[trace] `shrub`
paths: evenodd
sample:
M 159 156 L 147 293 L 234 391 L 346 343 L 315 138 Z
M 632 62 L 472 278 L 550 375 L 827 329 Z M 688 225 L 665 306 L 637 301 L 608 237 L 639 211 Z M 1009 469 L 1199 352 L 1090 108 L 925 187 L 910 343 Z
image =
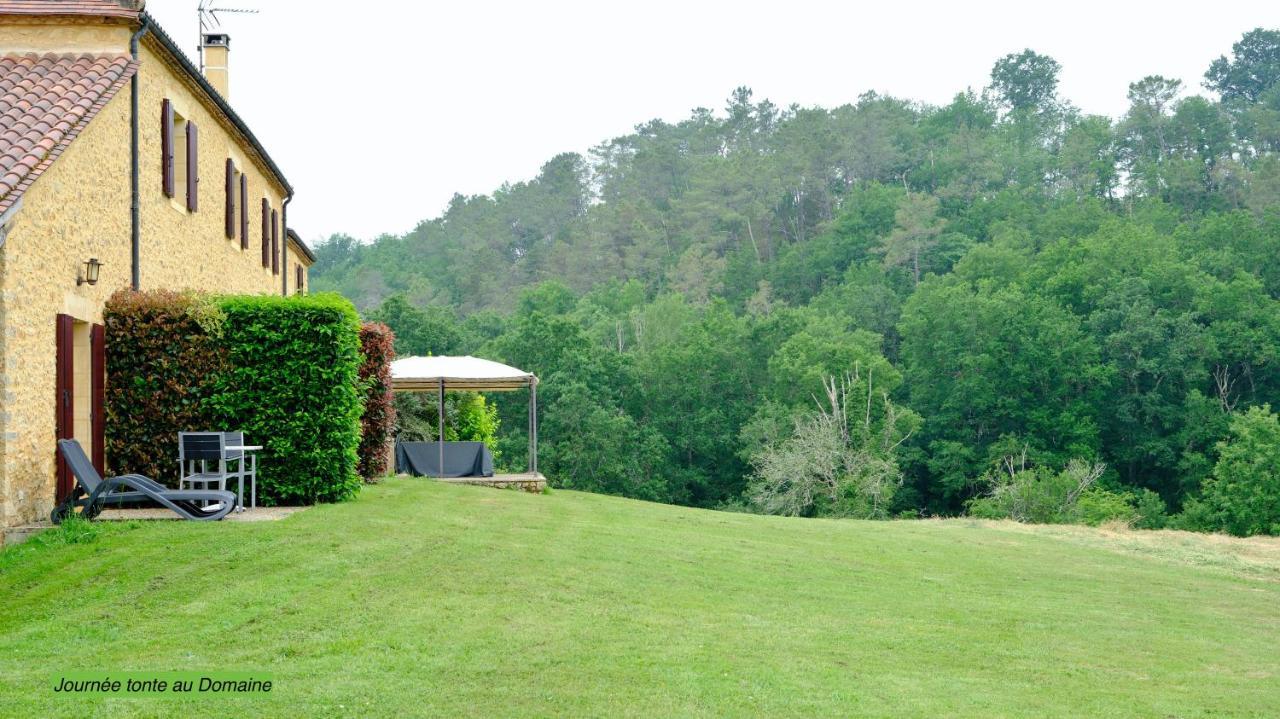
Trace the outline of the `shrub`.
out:
M 497 443 L 497 433 L 499 422 L 497 406 L 488 402 L 483 394 L 471 392 L 447 392 L 445 406 L 445 441 L 476 441 L 485 443 L 494 454 L 496 461 L 500 455 Z M 394 398 L 399 437 L 408 441 L 436 441 L 438 432 L 438 399 L 434 393 L 402 393 Z
M 1161 529 L 1168 523 L 1167 506 L 1158 493 L 1148 489 L 1140 489 L 1133 495 L 1132 502 L 1138 516 L 1132 526 L 1141 529 Z
M 1105 467 L 1100 464 L 1090 464 L 1078 459 L 1072 459 L 1061 472 L 1048 467 L 1027 467 L 1014 458 L 1006 458 L 1001 469 L 988 475 L 990 490 L 987 495 L 970 500 L 967 507 L 971 516 L 992 519 L 1006 518 L 1029 523 L 1075 523 L 1084 519 L 1081 499 L 1103 473 Z M 1107 496 L 1095 494 L 1084 504 L 1098 516 L 1103 516 L 1114 505 Z
M 1267 404 L 1232 415 L 1228 440 L 1218 443 L 1219 458 L 1212 475 L 1205 483 L 1201 506 L 1196 506 L 1191 514 L 1196 522 L 1209 528 L 1241 536 L 1264 534 L 1280 534 L 1280 420 Z
M 1212 507 L 1200 498 L 1191 498 L 1184 503 L 1182 511 L 1168 519 L 1167 524 L 1169 528 L 1195 532 L 1213 532 L 1219 528 L 1218 518 Z
M 1133 527 L 1138 521 L 1140 516 L 1132 501 L 1132 495 L 1124 493 L 1109 491 L 1100 487 L 1094 486 L 1082 493 L 1078 499 L 1079 521 L 1085 525 L 1096 526 L 1109 522 L 1120 522 Z
M 178 481 L 176 432 L 208 430 L 205 402 L 212 394 L 217 381 L 226 368 L 226 352 L 219 340 L 222 315 L 206 298 L 166 291 L 140 293 L 122 290 L 110 297 L 103 312 L 106 335 L 105 449 L 108 465 L 114 473 L 137 472 L 175 488 Z
M 357 451 L 360 441 L 361 398 L 359 388 L 359 318 L 350 302 L 336 294 L 322 293 L 287 297 L 267 296 L 224 297 L 218 303 L 227 316 L 223 339 L 228 355 L 228 368 L 219 378 L 217 391 L 208 402 L 221 425 L 244 431 L 253 441 L 265 445 L 259 460 L 259 491 L 274 503 L 308 503 L 346 500 L 358 490 Z
M 388 472 L 387 442 L 392 435 L 396 421 L 396 414 L 391 387 L 391 363 L 394 357 L 394 335 L 386 324 L 367 322 L 360 327 L 361 361 L 359 373 L 364 400 L 364 410 L 361 421 L 362 428 L 360 444 L 358 450 L 358 474 L 367 481 L 372 481 Z
M 455 404 L 457 417 L 449 417 L 450 421 L 454 423 L 459 440 L 484 442 L 495 455 L 495 461 L 498 457 L 497 442 L 497 431 L 500 424 L 496 405 L 488 403 L 484 395 L 470 392 L 458 396 Z
M 988 474 L 984 479 L 989 485 L 988 494 L 968 501 L 969 516 L 991 519 L 1009 519 L 1030 523 L 1075 523 L 1096 526 L 1109 522 L 1121 522 L 1133 527 L 1148 529 L 1162 528 L 1166 523 L 1165 506 L 1159 495 L 1149 490 L 1119 490 L 1102 487 L 1097 484 L 1106 467 L 1101 464 L 1091 464 L 1078 459 L 1071 460 L 1063 470 L 1056 471 L 1049 467 L 1026 467 L 1025 458 L 1007 457 L 1000 470 Z

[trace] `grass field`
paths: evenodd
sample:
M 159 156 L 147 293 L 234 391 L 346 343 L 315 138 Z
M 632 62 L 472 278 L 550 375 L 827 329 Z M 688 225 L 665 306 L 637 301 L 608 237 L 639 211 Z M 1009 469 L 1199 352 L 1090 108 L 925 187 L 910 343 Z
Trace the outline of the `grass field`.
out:
M 355 503 L 314 508 L 278 522 L 210 524 L 155 522 L 104 527 L 89 543 L 67 543 L 61 530 L 0 554 L 0 716 L 546 716 L 1101 716 L 1196 717 L 1280 717 L 1280 542 L 964 521 L 865 522 L 772 518 L 693 510 L 564 491 L 540 495 L 401 479 L 366 489 Z M 272 677 L 275 689 L 267 695 L 194 699 L 54 697 L 53 676 L 75 670 L 244 670 Z

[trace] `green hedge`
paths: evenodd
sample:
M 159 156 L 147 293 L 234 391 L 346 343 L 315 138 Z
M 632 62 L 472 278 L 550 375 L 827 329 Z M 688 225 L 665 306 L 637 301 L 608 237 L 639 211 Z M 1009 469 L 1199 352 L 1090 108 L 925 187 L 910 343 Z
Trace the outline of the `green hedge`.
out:
M 204 298 L 188 295 L 123 292 L 113 298 L 107 309 L 109 387 L 107 459 L 113 471 L 155 473 L 171 484 L 176 462 L 176 432 L 183 430 L 241 430 L 253 444 L 260 444 L 258 480 L 259 500 L 265 504 L 293 504 L 343 500 L 353 495 L 361 485 L 356 470 L 362 404 L 359 383 L 359 320 L 350 302 L 333 294 Z
M 287 296 L 242 296 L 223 298 L 218 304 L 226 316 L 223 341 L 228 353 L 228 369 L 224 372 L 209 403 L 225 427 L 242 430 L 253 443 L 265 445 L 259 459 L 259 491 L 281 504 L 341 501 L 355 494 L 361 484 L 356 469 L 362 404 L 358 385 L 359 351 L 359 317 L 350 302 L 336 294 L 320 294 Z

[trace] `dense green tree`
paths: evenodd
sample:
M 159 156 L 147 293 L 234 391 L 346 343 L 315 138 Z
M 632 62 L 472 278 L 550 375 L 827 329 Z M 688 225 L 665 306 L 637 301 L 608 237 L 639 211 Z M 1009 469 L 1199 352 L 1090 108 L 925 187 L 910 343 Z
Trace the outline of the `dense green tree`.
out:
M 668 483 L 670 463 L 667 444 L 659 433 L 638 423 L 624 411 L 601 400 L 595 388 L 564 378 L 569 383 L 558 389 L 557 406 L 548 411 L 540 431 L 556 440 L 542 446 L 540 469 L 547 475 L 558 478 L 559 485 L 567 488 L 627 496 L 654 501 L 669 502 L 685 499 L 673 493 Z
M 1051 300 L 1030 293 L 1016 285 L 997 285 L 989 281 L 971 284 L 940 280 L 924 282 L 906 304 L 900 329 L 903 339 L 901 352 L 910 406 L 926 418 L 920 440 L 931 455 L 929 472 L 937 483 L 937 490 L 948 503 L 962 498 L 974 479 L 1012 446 L 1027 446 L 1038 463 L 1059 464 L 1073 457 L 1095 457 L 1098 450 L 1098 411 L 1108 374 L 1096 346 L 1079 319 Z
M 1230 436 L 1219 445 L 1219 457 L 1211 479 L 1206 482 L 1202 506 L 1196 510 L 1210 526 L 1206 528 L 1223 530 L 1241 536 L 1261 534 L 1280 534 L 1280 420 L 1268 405 L 1252 408 L 1231 418 Z
M 368 315 L 371 320 L 386 323 L 395 334 L 395 351 L 400 356 L 448 355 L 456 352 L 460 347 L 462 336 L 457 318 L 451 308 L 438 306 L 418 307 L 410 304 L 403 295 L 397 294 L 388 298 L 375 310 Z
M 836 282 L 851 264 L 872 257 L 881 237 L 892 231 L 898 206 L 903 193 L 900 189 L 875 183 L 870 183 L 850 191 L 841 214 L 819 235 L 808 242 L 787 247 L 770 266 L 769 279 L 780 298 L 792 303 L 805 303 L 830 283 Z
M 1240 41 L 1233 44 L 1231 60 L 1222 55 L 1212 63 L 1205 76 L 1206 86 L 1220 94 L 1224 101 L 1256 102 L 1270 89 L 1280 82 L 1280 31 L 1257 28 L 1244 34 Z
M 1004 105 L 1014 111 L 1033 111 L 1048 109 L 1055 100 L 1061 65 L 1052 58 L 1027 49 L 1019 53 L 1006 55 L 995 63 L 991 73 L 991 87 Z
M 813 408 L 816 400 L 822 396 L 824 379 L 842 375 L 857 370 L 859 384 L 848 388 L 852 394 L 877 396 L 882 392 L 894 393 L 901 383 L 901 374 L 882 356 L 882 341 L 879 336 L 865 330 L 850 328 L 846 319 L 839 315 L 817 315 L 810 318 L 803 327 L 781 344 L 768 360 L 771 398 L 786 405 Z
M 903 198 L 895 214 L 894 229 L 885 236 L 875 251 L 882 256 L 886 267 L 908 266 L 914 282 L 917 286 L 921 280 L 922 254 L 928 264 L 928 255 L 937 247 L 939 235 L 943 232 L 944 223 L 938 216 L 940 204 L 934 196 L 911 193 Z
M 714 504 L 737 496 L 745 484 L 745 469 L 740 460 L 737 443 L 738 432 L 752 412 L 761 381 L 759 373 L 742 355 L 747 327 L 720 302 L 704 308 L 691 306 L 678 296 L 662 296 L 636 317 L 640 330 L 635 353 L 637 397 L 632 406 L 641 423 L 658 431 L 670 444 L 687 500 L 697 504 Z

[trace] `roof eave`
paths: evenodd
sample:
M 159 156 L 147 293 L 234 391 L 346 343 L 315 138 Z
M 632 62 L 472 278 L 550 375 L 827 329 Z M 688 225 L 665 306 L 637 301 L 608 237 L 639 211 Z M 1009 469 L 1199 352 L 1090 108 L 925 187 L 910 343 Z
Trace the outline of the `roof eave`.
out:
M 316 256 L 309 246 L 304 242 L 292 228 L 286 228 L 286 238 L 297 247 L 313 265 L 316 261 Z

